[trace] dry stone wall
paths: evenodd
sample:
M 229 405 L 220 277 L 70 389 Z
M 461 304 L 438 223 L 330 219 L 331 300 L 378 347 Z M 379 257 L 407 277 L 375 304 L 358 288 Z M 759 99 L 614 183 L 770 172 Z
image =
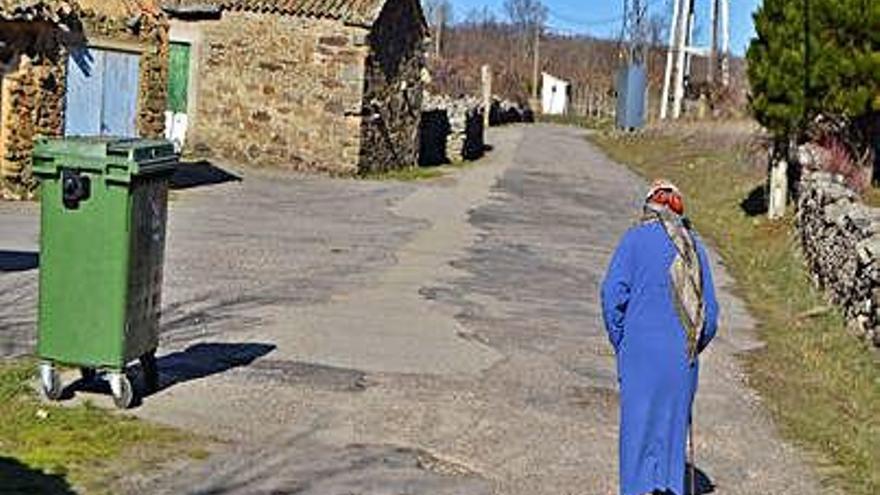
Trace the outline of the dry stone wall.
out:
M 140 135 L 146 137 L 161 137 L 164 131 L 164 110 L 166 102 L 168 59 L 168 23 L 163 15 L 143 15 L 137 25 L 129 25 L 127 16 L 111 17 L 87 10 L 79 13 L 81 32 L 63 35 L 44 24 L 37 25 L 39 37 L 64 41 L 58 44 L 40 44 L 43 49 L 29 54 L 21 54 L 14 69 L 3 78 L 0 119 L 0 197 L 7 199 L 26 199 L 33 196 L 36 183 L 31 171 L 31 157 L 34 139 L 38 136 L 59 136 L 63 134 L 65 118 L 66 68 L 68 50 L 80 45 L 98 42 L 120 43 L 141 49 L 139 108 L 137 127 Z
M 868 207 L 861 202 L 857 194 L 846 186 L 842 177 L 819 171 L 805 170 L 801 179 L 798 201 L 797 224 L 802 250 L 817 286 L 825 290 L 832 302 L 842 309 L 849 323 L 862 335 L 876 346 L 880 346 L 880 261 L 880 209 Z
M 418 159 L 419 146 L 418 137 L 423 95 L 422 71 L 425 65 L 423 43 L 425 33 L 418 2 L 412 1 L 394 1 L 386 3 L 369 36 L 370 53 L 365 62 L 365 85 L 361 156 L 359 167 L 361 173 L 378 172 L 414 166 Z
M 368 53 L 367 29 L 329 20 L 300 18 L 266 13 L 226 12 L 220 20 L 199 22 L 203 37 L 201 52 L 195 55 L 199 65 L 197 107 L 188 138 L 188 147 L 198 154 L 255 164 L 350 175 L 357 172 L 361 146 L 361 130 L 365 59 Z
M 140 52 L 138 111 L 137 129 L 140 137 L 160 138 L 164 135 L 169 63 L 169 23 L 164 15 L 141 15 L 138 25 L 130 25 L 130 19 L 126 17 L 113 17 L 92 13 L 84 21 L 86 39 L 103 40 L 118 43 L 123 43 L 138 47 Z
M 478 98 L 457 98 L 430 95 L 425 97 L 419 135 L 420 146 L 419 161 L 420 166 L 433 166 L 448 163 L 476 159 L 483 155 L 485 149 L 483 108 Z

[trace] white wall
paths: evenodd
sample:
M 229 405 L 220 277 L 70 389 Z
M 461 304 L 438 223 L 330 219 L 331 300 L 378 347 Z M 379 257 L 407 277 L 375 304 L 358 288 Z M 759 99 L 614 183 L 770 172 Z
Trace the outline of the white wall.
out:
M 544 114 L 551 115 L 562 115 L 567 112 L 568 104 L 568 90 L 570 83 L 543 72 L 542 91 L 542 110 Z

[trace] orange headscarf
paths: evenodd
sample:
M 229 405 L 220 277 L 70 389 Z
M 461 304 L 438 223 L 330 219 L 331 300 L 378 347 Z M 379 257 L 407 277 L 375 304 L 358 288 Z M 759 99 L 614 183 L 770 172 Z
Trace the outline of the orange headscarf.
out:
M 661 179 L 657 179 L 652 184 L 645 198 L 646 203 L 654 203 L 662 206 L 666 206 L 670 210 L 680 216 L 684 214 L 684 204 L 683 195 L 675 184 L 667 180 Z

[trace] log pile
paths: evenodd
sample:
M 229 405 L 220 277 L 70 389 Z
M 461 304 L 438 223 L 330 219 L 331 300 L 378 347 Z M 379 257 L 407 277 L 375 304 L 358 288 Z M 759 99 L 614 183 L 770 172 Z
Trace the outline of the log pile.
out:
M 817 286 L 826 291 L 832 302 L 842 309 L 849 324 L 860 334 L 876 346 L 880 346 L 880 260 L 880 209 L 868 207 L 861 202 L 858 195 L 846 186 L 843 178 L 823 171 L 805 170 L 801 178 L 797 217 L 798 233 L 804 256 Z

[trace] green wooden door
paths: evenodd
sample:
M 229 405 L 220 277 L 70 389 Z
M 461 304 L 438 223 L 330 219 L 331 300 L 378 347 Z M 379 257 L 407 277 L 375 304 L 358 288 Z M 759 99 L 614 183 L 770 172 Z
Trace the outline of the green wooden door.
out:
M 167 109 L 175 113 L 187 113 L 189 77 L 190 55 L 190 45 L 185 43 L 180 43 L 172 42 L 170 48 L 169 78 L 168 95 L 168 102 Z

